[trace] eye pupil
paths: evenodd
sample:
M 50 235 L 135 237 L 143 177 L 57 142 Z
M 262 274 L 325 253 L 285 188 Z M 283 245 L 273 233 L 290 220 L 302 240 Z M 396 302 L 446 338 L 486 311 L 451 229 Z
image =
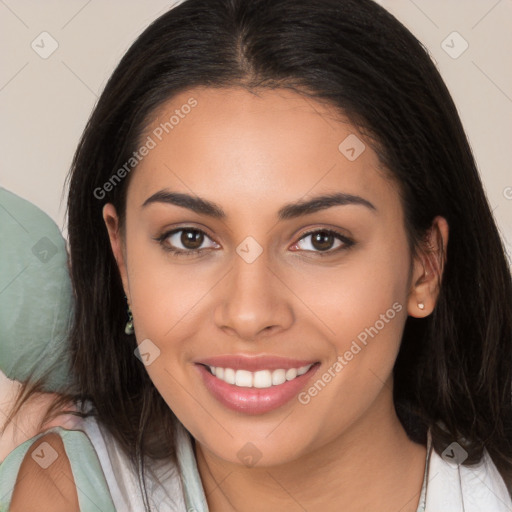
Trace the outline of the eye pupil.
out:
M 193 250 L 198 248 L 202 245 L 204 237 L 203 233 L 193 230 L 183 230 L 180 238 L 183 245 L 185 247 Z
M 312 244 L 316 249 L 320 250 L 324 250 L 329 249 L 332 247 L 334 240 L 334 235 L 330 233 L 321 231 L 316 233 L 312 237 Z

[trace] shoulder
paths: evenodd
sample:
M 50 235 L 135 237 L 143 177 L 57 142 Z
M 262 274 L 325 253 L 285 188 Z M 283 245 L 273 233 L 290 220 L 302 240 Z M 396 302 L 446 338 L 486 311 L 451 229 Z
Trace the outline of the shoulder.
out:
M 509 512 L 512 508 L 512 500 L 504 481 L 487 451 L 477 465 L 467 466 L 449 461 L 432 450 L 427 479 L 426 507 L 424 512 L 431 512 L 441 510 L 448 512 L 458 512 L 463 504 L 465 512 L 479 512 L 483 510 L 491 510 L 495 512 Z
M 45 510 L 52 510 L 56 512 L 71 512 L 80 510 L 76 486 L 69 461 L 61 437 L 55 433 L 47 433 L 30 447 L 23 460 L 17 477 L 10 506 L 11 512 L 25 512 Z
M 116 511 L 100 464 L 93 446 L 86 434 L 79 430 L 67 430 L 61 427 L 55 427 L 30 439 L 12 450 L 0 465 L 0 511 L 15 510 L 30 511 L 32 505 L 27 499 L 32 496 L 37 506 L 34 510 L 44 510 L 43 503 L 52 503 L 48 510 L 87 510 L 91 500 L 101 511 Z

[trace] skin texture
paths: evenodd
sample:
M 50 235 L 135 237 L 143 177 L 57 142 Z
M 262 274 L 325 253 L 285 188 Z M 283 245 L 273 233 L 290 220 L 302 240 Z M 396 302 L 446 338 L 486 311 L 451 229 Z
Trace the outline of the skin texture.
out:
M 29 450 L 24 458 L 19 471 L 16 484 L 11 501 L 10 512 L 76 512 L 80 511 L 75 483 L 70 464 L 61 439 L 56 433 L 50 433 L 39 439 Z M 37 457 L 42 457 L 42 461 L 51 456 L 56 458 L 49 466 L 43 467 L 37 462 Z M 42 443 L 50 444 L 50 448 Z M 32 457 L 34 451 L 36 458 Z
M 408 246 L 397 186 L 386 176 L 369 144 L 358 158 L 350 162 L 337 147 L 351 133 L 365 140 L 349 122 L 335 121 L 331 108 L 288 90 L 263 91 L 256 96 L 242 89 L 197 88 L 184 92 L 162 105 L 147 131 L 146 136 L 192 96 L 199 104 L 151 149 L 131 175 L 127 195 L 126 236 L 120 233 L 117 214 L 111 203 L 104 206 L 103 215 L 131 309 L 138 343 L 148 338 L 160 349 L 160 354 L 146 369 L 162 396 L 195 439 L 198 465 L 211 511 L 307 510 L 311 511 L 416 511 L 423 478 L 426 450 L 408 439 L 395 413 L 392 398 L 392 372 L 407 315 L 422 317 L 433 312 L 443 263 L 439 249 L 449 241 L 446 220 L 436 217 L 429 242 L 431 252 L 421 252 L 414 260 Z M 294 399 L 274 411 L 254 416 L 228 410 L 213 398 L 203 384 L 194 361 L 220 354 L 273 355 L 321 362 L 316 376 L 324 374 L 365 328 L 372 326 L 397 302 L 402 308 L 307 406 Z M 338 192 L 360 196 L 374 205 L 375 210 L 359 205 L 339 205 L 297 218 L 278 222 L 277 211 L 286 203 L 309 199 L 320 194 Z M 175 205 L 158 203 L 140 207 L 149 196 L 162 189 L 196 195 L 219 204 L 228 215 L 221 221 Z M 205 230 L 202 255 L 179 257 L 165 251 L 155 238 L 178 226 Z M 303 234 L 312 229 L 335 229 L 356 243 L 336 252 L 343 243 L 334 237 L 328 255 L 321 256 L 322 246 Z M 264 252 L 250 265 L 235 250 L 248 235 L 255 239 Z M 261 456 L 253 467 L 245 466 L 238 452 L 250 441 Z M 178 233 L 164 242 L 186 251 Z

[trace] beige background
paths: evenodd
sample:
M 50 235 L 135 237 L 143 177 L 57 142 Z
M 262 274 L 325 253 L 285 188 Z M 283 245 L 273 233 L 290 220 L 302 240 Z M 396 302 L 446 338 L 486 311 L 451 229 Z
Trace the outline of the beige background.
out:
M 0 184 L 36 204 L 50 215 L 66 234 L 64 179 L 78 140 L 98 96 L 115 65 L 139 33 L 173 3 L 162 0 L 139 1 L 131 0 L 0 0 L 1 65 L 0 70 Z M 508 253 L 512 255 L 512 68 L 509 57 L 512 46 L 512 0 L 380 0 L 381 4 L 395 15 L 426 45 L 453 95 L 474 152 L 490 202 L 505 241 Z M 5 409 L 9 395 L 16 387 L 0 373 L 0 414 Z M 52 44 L 59 44 L 54 53 L 44 60 L 30 44 L 42 46 L 41 37 L 47 51 Z M 0 441 L 0 462 L 8 450 L 11 439 L 4 436 Z M 31 433 L 30 426 L 19 429 L 17 443 Z M 465 40 L 469 47 L 455 59 L 465 45 Z M 47 31 L 51 36 L 40 36 Z

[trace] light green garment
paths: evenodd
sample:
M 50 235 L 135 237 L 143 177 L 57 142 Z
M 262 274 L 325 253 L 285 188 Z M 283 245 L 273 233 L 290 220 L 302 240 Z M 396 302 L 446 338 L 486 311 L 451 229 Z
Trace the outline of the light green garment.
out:
M 43 375 L 53 364 L 53 368 L 47 380 L 46 391 L 64 391 L 72 381 L 67 346 L 67 336 L 72 316 L 72 290 L 68 271 L 66 245 L 58 227 L 48 215 L 28 201 L 0 187 L 0 370 L 9 378 L 24 382 L 33 370 L 36 378 Z

